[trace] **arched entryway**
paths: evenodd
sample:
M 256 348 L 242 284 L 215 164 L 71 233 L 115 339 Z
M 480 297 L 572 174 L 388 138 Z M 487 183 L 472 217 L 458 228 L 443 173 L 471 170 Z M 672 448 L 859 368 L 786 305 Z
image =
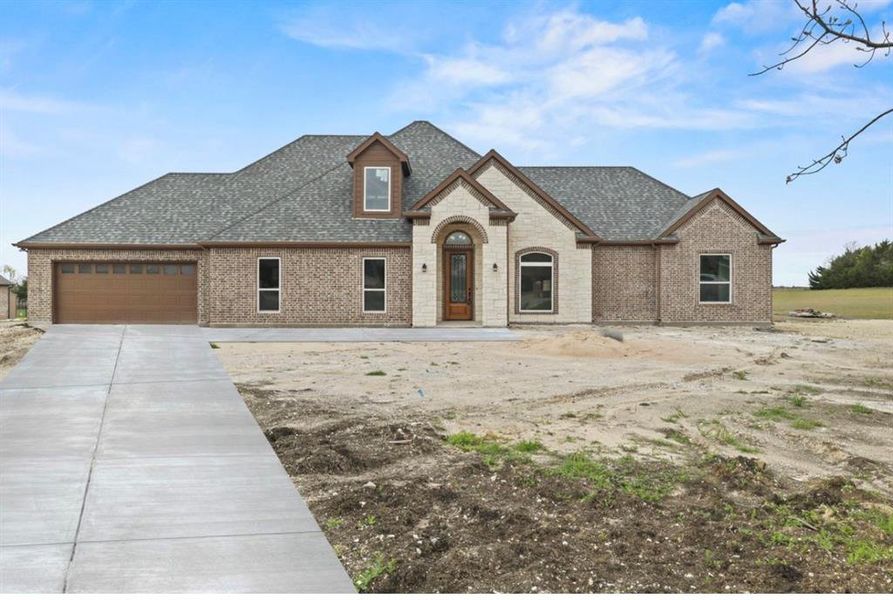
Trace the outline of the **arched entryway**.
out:
M 442 260 L 444 278 L 442 286 L 443 321 L 469 321 L 474 320 L 474 308 L 475 286 L 474 270 L 475 264 L 474 244 L 470 235 L 461 229 L 456 229 L 446 235 L 442 245 Z

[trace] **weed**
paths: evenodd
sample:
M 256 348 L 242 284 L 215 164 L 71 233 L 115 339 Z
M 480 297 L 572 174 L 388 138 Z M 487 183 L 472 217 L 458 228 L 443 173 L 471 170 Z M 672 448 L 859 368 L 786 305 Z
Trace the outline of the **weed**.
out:
M 362 359 L 367 359 L 369 358 L 368 355 L 360 355 L 359 358 Z
M 560 415 L 560 418 L 565 419 L 572 419 L 577 417 L 576 413 L 572 412 L 567 412 Z
M 340 528 L 344 523 L 344 519 L 337 517 L 331 517 L 326 519 L 324 523 L 324 528 L 327 530 L 332 530 Z
M 663 469 L 653 472 L 645 471 L 633 456 L 626 456 L 613 465 L 596 460 L 581 451 L 565 457 L 552 472 L 559 476 L 574 479 L 583 479 L 589 482 L 598 490 L 613 491 L 621 491 L 639 498 L 647 502 L 657 503 L 671 492 L 675 483 L 683 478 L 677 469 Z M 593 492 L 584 496 L 583 501 L 592 501 L 597 495 Z
M 393 573 L 396 568 L 396 560 L 392 559 L 387 561 L 384 560 L 383 556 L 379 554 L 375 558 L 370 566 L 365 569 L 359 574 L 354 582 L 356 589 L 361 592 L 366 592 L 374 581 L 383 575 Z
M 519 452 L 526 453 L 531 453 L 538 452 L 544 450 L 543 444 L 538 441 L 534 440 L 525 440 L 515 444 L 514 449 Z
M 371 371 L 366 373 L 366 376 L 385 376 L 386 374 L 384 371 L 380 370 L 374 370 L 376 371 Z
M 858 403 L 850 406 L 851 412 L 854 414 L 865 415 L 870 414 L 874 411 L 860 403 Z
M 787 396 L 787 400 L 795 407 L 799 408 L 803 408 L 807 405 L 807 400 L 805 396 L 795 393 Z
M 774 421 L 790 420 L 795 418 L 795 415 L 782 406 L 774 406 L 772 407 L 767 407 L 759 410 L 754 413 L 754 416 L 767 419 Z
M 757 453 L 758 449 L 748 446 L 732 434 L 723 424 L 715 420 L 710 421 L 703 421 L 698 424 L 698 428 L 701 435 L 724 445 L 730 446 L 743 453 Z
M 747 380 L 747 375 L 748 375 L 747 371 L 743 370 L 737 370 L 739 371 L 734 371 L 732 374 L 736 379 L 741 380 Z
M 219 349 L 220 347 L 219 345 L 214 342 L 210 342 L 210 347 L 213 349 Z
M 691 439 L 686 435 L 680 431 L 676 430 L 670 430 L 665 433 L 667 438 L 680 444 L 688 446 L 692 444 Z
M 805 430 L 809 431 L 823 426 L 821 422 L 813 420 L 802 418 L 795 418 L 791 423 L 792 427 L 799 430 Z
M 473 451 L 482 455 L 485 463 L 492 467 L 497 466 L 502 462 L 525 462 L 530 460 L 528 455 L 537 452 L 544 450 L 544 446 L 537 440 L 526 440 L 510 446 L 501 443 L 493 436 L 478 436 L 468 431 L 461 431 L 446 438 L 447 443 L 464 451 L 468 452 Z
M 677 408 L 673 414 L 667 417 L 662 417 L 662 420 L 669 423 L 676 424 L 680 418 L 686 418 L 688 415 L 684 413 L 681 409 Z
M 822 389 L 815 386 L 804 384 L 799 384 L 792 387 L 792 392 L 795 394 L 803 394 L 807 395 L 814 394 L 818 394 L 822 393 Z
M 849 545 L 847 559 L 850 564 L 867 563 L 872 563 L 893 560 L 893 547 L 885 545 L 881 545 L 876 542 L 869 540 L 860 539 Z
M 377 516 L 370 514 L 362 519 L 361 524 L 364 527 L 374 527 L 377 523 Z

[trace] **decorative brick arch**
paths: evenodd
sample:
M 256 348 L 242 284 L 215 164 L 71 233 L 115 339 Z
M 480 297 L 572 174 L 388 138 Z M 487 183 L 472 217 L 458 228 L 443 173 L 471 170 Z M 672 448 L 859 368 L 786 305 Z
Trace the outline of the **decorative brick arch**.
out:
M 514 314 L 518 315 L 525 314 L 558 314 L 559 308 L 559 255 L 557 251 L 544 247 L 534 246 L 524 248 L 517 251 L 514 256 Z M 547 254 L 552 257 L 552 311 L 549 313 L 521 313 L 520 308 L 520 260 L 523 255 L 534 252 Z
M 488 238 L 486 230 L 474 219 L 470 217 L 462 215 L 454 215 L 443 220 L 436 226 L 432 234 L 431 243 L 436 243 L 440 234 L 446 226 L 458 223 L 462 223 L 467 224 L 474 228 L 480 237 L 483 243 L 488 243 Z

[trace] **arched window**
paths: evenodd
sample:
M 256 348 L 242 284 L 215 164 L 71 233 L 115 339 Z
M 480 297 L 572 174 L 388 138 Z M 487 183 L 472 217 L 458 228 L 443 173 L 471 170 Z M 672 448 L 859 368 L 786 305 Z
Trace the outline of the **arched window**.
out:
M 542 252 L 529 252 L 520 256 L 519 299 L 520 299 L 519 308 L 521 312 L 530 313 L 549 313 L 553 311 L 553 271 L 554 265 L 552 256 Z
M 448 235 L 444 243 L 445 245 L 458 246 L 467 246 L 472 245 L 472 241 L 469 235 L 462 231 L 454 231 Z

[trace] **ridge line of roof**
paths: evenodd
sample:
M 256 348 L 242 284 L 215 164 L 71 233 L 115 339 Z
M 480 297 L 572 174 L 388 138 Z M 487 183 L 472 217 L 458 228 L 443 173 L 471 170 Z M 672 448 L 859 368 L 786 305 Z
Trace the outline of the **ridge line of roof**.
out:
M 465 149 L 478 157 L 484 156 L 472 148 L 471 148 L 463 142 L 431 122 L 423 119 L 415 120 L 393 133 L 385 137 L 395 136 L 417 123 L 423 123 L 445 136 L 449 138 Z
M 343 165 L 346 164 L 346 160 L 337 163 L 319 175 L 292 189 L 258 208 L 254 211 L 228 224 L 224 227 L 212 233 L 207 239 L 208 241 L 212 240 L 217 236 L 256 215 L 262 211 L 284 200 L 293 194 L 302 189 L 319 180 Z

